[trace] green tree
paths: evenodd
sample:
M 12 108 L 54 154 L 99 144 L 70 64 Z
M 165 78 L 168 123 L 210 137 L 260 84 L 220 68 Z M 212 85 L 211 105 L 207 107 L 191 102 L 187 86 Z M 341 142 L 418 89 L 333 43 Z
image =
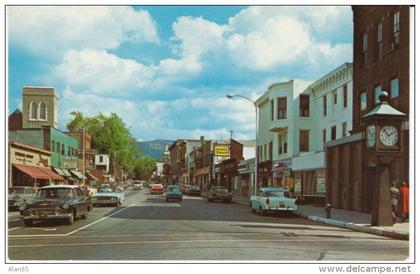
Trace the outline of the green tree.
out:
M 116 166 L 123 166 L 132 175 L 140 157 L 140 149 L 134 145 L 135 138 L 131 134 L 129 129 L 121 118 L 117 114 L 112 113 L 108 116 L 101 113 L 92 117 L 84 117 L 83 112 L 75 111 L 70 114 L 74 117 L 66 124 L 68 131 L 81 131 L 84 127 L 86 132 L 92 137 L 92 146 L 99 154 L 108 154 L 113 159 L 115 159 Z

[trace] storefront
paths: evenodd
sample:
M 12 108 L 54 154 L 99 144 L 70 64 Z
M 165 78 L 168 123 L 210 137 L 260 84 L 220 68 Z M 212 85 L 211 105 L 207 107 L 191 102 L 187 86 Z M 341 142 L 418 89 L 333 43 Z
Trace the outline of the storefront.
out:
M 60 183 L 65 179 L 51 170 L 51 152 L 46 150 L 15 142 L 11 142 L 9 145 L 9 186 L 21 186 L 40 187 L 42 186 Z
M 263 162 L 258 163 L 258 187 L 265 187 L 272 186 L 273 179 L 272 178 L 272 161 L 268 160 Z
M 285 159 L 283 160 L 277 160 L 273 162 L 272 167 L 273 187 L 286 187 L 291 190 L 295 189 L 294 188 L 294 180 L 292 170 L 292 160 L 290 159 Z

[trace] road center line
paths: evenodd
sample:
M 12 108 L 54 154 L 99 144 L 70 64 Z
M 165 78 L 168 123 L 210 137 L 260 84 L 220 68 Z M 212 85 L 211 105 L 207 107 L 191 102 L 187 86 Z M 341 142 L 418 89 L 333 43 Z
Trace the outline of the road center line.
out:
M 111 214 L 100 219 L 94 222 L 77 229 L 66 234 L 64 235 L 67 236 L 71 235 L 75 233 L 91 226 L 98 223 L 103 221 L 125 210 L 129 208 L 134 206 L 136 204 L 132 204 L 128 206 Z

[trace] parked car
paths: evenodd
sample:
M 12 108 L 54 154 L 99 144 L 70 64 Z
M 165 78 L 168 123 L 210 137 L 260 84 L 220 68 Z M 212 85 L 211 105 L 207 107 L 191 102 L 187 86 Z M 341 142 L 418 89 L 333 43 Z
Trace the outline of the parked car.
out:
M 264 215 L 269 212 L 295 212 L 298 210 L 298 206 L 296 204 L 296 200 L 291 193 L 287 188 L 261 188 L 256 195 L 251 196 L 250 201 L 250 205 L 252 212 L 258 212 Z
M 153 194 L 163 194 L 164 192 L 164 188 L 162 184 L 152 184 L 150 188 L 150 193 Z
M 228 188 L 221 186 L 212 186 L 208 192 L 208 201 L 211 202 L 217 200 L 219 200 L 225 202 L 231 202 L 232 200 L 232 194 L 228 189 Z
M 201 190 L 199 186 L 195 185 L 191 185 L 189 186 L 188 186 L 185 192 L 186 194 L 191 195 L 201 195 Z
M 92 195 L 92 201 L 94 206 L 101 205 L 113 205 L 117 206 L 117 207 L 121 205 L 125 199 L 125 197 L 124 192 L 119 189 L 120 188 L 113 189 L 109 187 L 100 187 L 97 192 Z
M 70 225 L 79 217 L 86 219 L 88 215 L 88 206 L 90 197 L 83 194 L 81 190 L 78 186 L 64 185 L 54 185 L 52 186 L 46 186 L 38 189 L 36 196 L 32 202 L 24 204 L 20 208 L 20 216 L 26 226 L 32 225 L 34 221 L 53 219 L 64 219 Z
M 166 201 L 173 200 L 175 200 L 182 201 L 183 195 L 181 190 L 179 186 L 177 185 L 169 185 L 166 190 Z
M 13 186 L 15 187 L 10 187 L 8 191 L 8 209 L 11 210 L 17 210 L 25 203 L 27 203 L 32 202 L 35 197 L 36 193 L 36 189 L 31 187 L 25 186 Z

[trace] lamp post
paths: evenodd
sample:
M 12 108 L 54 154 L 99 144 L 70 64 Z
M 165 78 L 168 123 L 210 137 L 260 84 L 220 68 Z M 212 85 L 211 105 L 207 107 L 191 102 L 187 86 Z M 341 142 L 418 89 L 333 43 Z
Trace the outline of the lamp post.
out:
M 253 193 L 255 196 L 257 192 L 258 174 L 258 148 L 257 144 L 258 132 L 258 107 L 257 102 L 245 96 L 241 95 L 226 95 L 226 98 L 230 99 L 234 99 L 232 98 L 237 97 L 250 101 L 253 105 L 255 109 L 255 169 L 254 180 Z

